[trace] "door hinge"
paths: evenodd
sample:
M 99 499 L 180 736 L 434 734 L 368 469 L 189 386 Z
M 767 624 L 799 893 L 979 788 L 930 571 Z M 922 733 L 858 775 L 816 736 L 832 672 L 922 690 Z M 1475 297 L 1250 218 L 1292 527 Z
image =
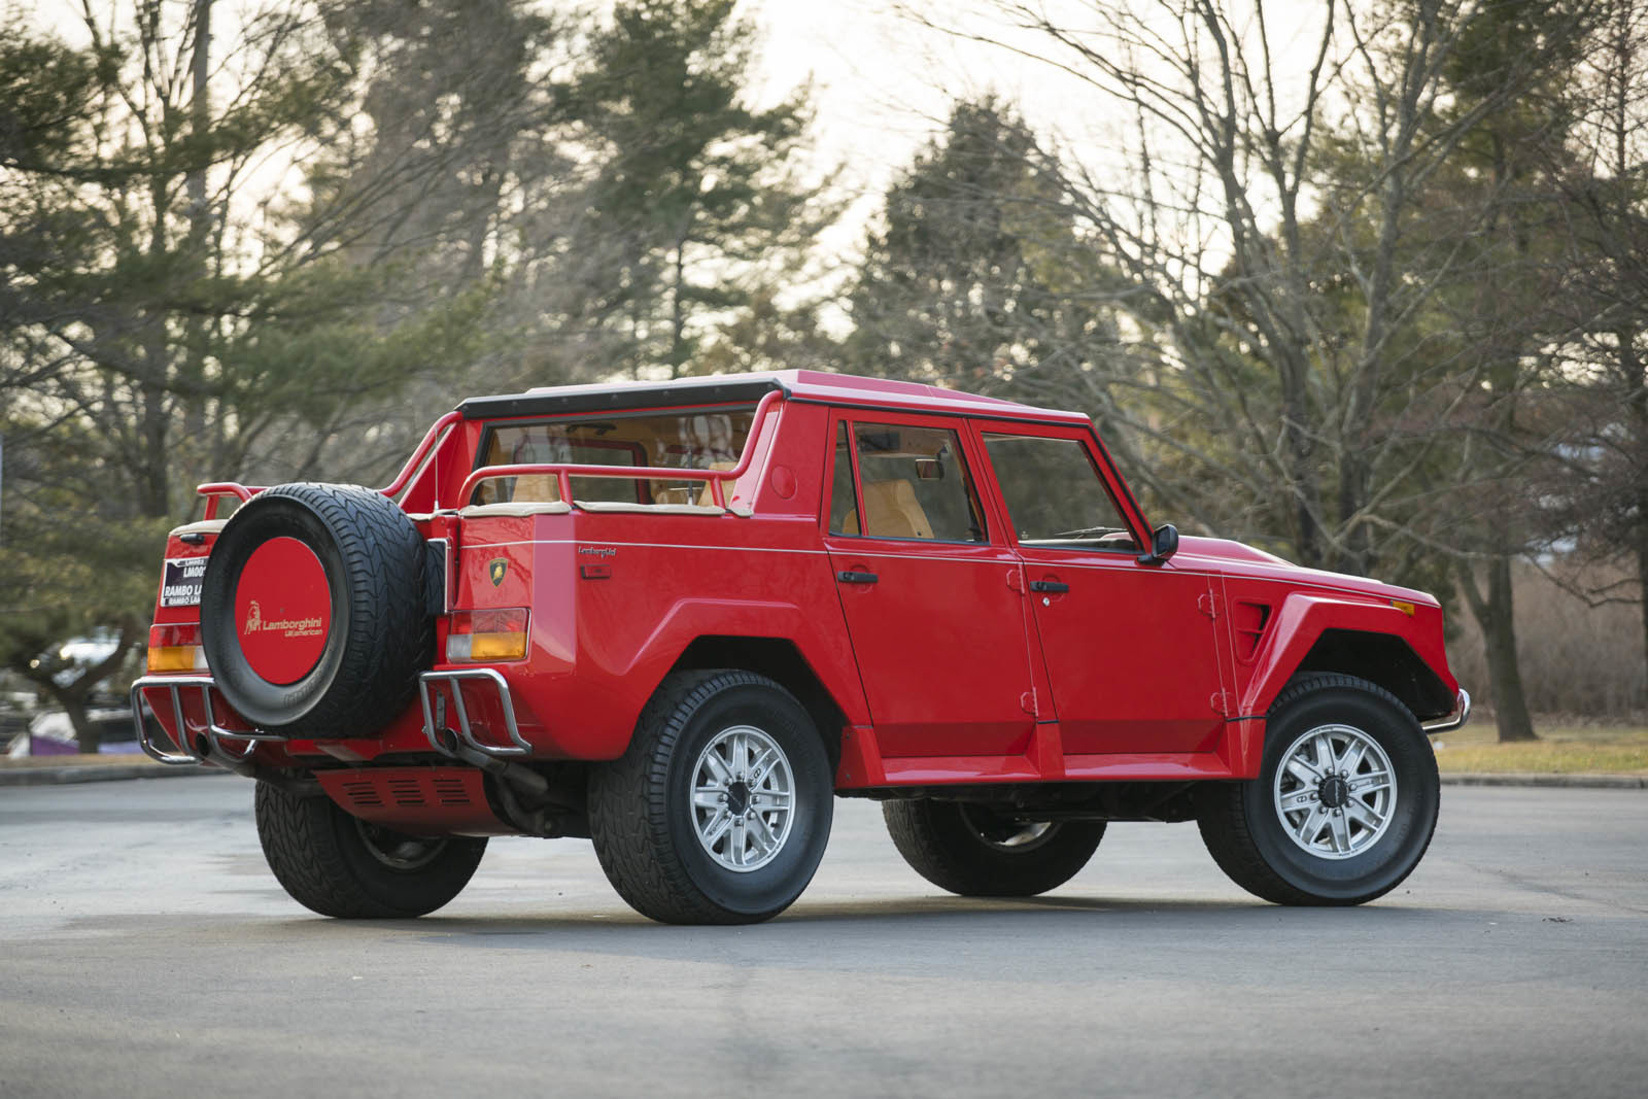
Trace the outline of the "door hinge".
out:
M 1216 596 L 1210 593 L 1205 593 L 1198 597 L 1197 605 L 1200 612 L 1211 619 L 1217 620 L 1219 612 L 1219 602 Z
M 1009 589 L 1017 593 L 1022 594 L 1025 590 L 1022 568 L 1015 567 L 1008 570 L 1006 578 L 1006 583 Z
M 1033 689 L 1024 692 L 1021 696 L 1020 703 L 1024 711 L 1032 716 L 1038 715 L 1037 696 L 1036 691 Z
M 1222 716 L 1229 717 L 1231 713 L 1228 693 L 1223 691 L 1213 692 L 1210 700 L 1210 704 L 1213 711 Z

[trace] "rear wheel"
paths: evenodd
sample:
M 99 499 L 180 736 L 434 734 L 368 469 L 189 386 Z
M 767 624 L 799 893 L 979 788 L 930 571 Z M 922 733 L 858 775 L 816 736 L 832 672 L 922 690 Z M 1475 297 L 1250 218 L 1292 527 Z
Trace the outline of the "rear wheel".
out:
M 1020 820 L 984 805 L 924 800 L 884 802 L 883 814 L 890 835 L 905 861 L 928 881 L 952 893 L 967 896 L 1033 896 L 1050 890 L 1069 880 L 1089 862 L 1105 831 L 1104 822 L 1037 822 Z
M 446 905 L 464 888 L 478 866 L 488 841 L 482 837 L 419 837 L 400 833 L 354 817 L 325 797 L 298 797 L 260 782 L 255 797 L 256 824 L 266 859 L 277 879 L 295 900 L 321 915 L 342 918 L 404 918 L 424 915 Z
M 1267 720 L 1266 745 L 1259 778 L 1245 783 L 1207 783 L 1197 794 L 1198 823 L 1208 850 L 1233 881 L 1262 899 L 1289 905 L 1352 905 L 1371 900 L 1391 890 L 1414 870 L 1427 848 L 1438 817 L 1440 786 L 1434 754 L 1416 719 L 1395 697 L 1370 682 L 1346 675 L 1319 675 L 1294 683 L 1279 696 Z
M 778 683 L 748 671 L 680 672 L 666 679 L 643 712 L 625 756 L 595 769 L 591 779 L 589 806 L 591 836 L 603 870 L 624 900 L 642 914 L 662 922 L 696 924 L 748 923 L 768 919 L 793 903 L 811 879 L 827 843 L 833 811 L 833 777 L 825 748 L 807 711 Z

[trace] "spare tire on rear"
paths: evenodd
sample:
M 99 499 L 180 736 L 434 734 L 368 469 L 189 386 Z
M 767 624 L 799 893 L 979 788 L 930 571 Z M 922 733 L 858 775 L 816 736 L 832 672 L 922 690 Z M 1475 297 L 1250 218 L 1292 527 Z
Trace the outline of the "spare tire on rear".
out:
M 242 505 L 223 527 L 207 563 L 201 598 L 202 641 L 209 668 L 224 699 L 259 729 L 299 738 L 346 738 L 372 735 L 403 712 L 415 697 L 418 673 L 433 661 L 433 624 L 425 589 L 425 543 L 416 526 L 397 505 L 375 490 L 346 485 L 294 483 L 271 488 Z

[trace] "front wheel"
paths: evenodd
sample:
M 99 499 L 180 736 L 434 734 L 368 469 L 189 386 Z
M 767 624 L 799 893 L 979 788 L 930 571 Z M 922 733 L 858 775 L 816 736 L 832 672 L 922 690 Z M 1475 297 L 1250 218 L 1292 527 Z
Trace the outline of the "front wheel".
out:
M 725 670 L 677 673 L 667 678 L 644 710 L 625 756 L 594 769 L 588 794 L 591 836 L 602 868 L 623 899 L 639 913 L 661 922 L 688 924 L 752 923 L 767 919 L 786 909 L 810 882 L 826 846 L 833 812 L 833 777 L 825 747 L 807 711 L 777 682 L 749 671 Z
M 418 917 L 442 907 L 459 894 L 475 872 L 487 845 L 485 837 L 413 837 L 351 816 L 326 797 L 299 797 L 259 782 L 254 800 L 257 829 L 266 860 L 280 883 L 295 900 L 319 914 L 336 918 L 377 919 Z
M 1205 784 L 1197 794 L 1198 823 L 1209 853 L 1234 882 L 1264 900 L 1290 905 L 1357 905 L 1393 890 L 1417 866 L 1429 844 L 1438 817 L 1440 786 L 1434 753 L 1413 715 L 1393 696 L 1370 682 L 1346 675 L 1311 676 L 1285 689 L 1271 709 L 1261 770 L 1255 781 Z
M 911 867 L 930 882 L 947 891 L 964 896 L 1026 897 L 1041 894 L 1066 882 L 1088 863 L 1106 830 L 1103 822 L 1039 822 L 1020 820 L 985 805 L 920 799 L 885 802 L 883 808 L 885 823 L 897 849 Z

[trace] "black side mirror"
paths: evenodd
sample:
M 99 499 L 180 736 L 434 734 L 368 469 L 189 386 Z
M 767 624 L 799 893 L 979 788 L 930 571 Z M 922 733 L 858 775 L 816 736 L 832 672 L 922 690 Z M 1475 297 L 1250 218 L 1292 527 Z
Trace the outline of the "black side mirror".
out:
M 1179 543 L 1178 531 L 1172 524 L 1165 524 L 1155 529 L 1152 537 L 1150 552 L 1137 556 L 1137 562 L 1142 565 L 1156 565 L 1165 562 L 1176 553 Z

